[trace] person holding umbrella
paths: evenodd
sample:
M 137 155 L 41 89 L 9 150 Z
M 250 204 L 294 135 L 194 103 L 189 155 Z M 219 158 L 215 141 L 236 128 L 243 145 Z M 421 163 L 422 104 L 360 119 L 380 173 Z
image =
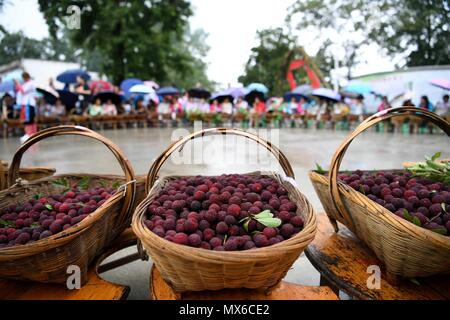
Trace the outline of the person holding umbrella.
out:
M 92 94 L 91 93 L 91 91 L 84 78 L 78 75 L 76 78 L 75 92 L 79 94 L 88 95 Z
M 23 84 L 21 84 L 16 80 L 14 80 L 15 84 L 15 88 L 17 93 L 17 101 L 20 106 L 20 120 L 24 123 L 25 127 L 25 135 L 20 138 L 20 140 L 23 144 L 30 136 L 37 132 L 37 126 L 35 122 L 36 112 L 36 101 L 35 97 L 36 93 L 36 87 L 30 75 L 27 71 L 22 73 Z

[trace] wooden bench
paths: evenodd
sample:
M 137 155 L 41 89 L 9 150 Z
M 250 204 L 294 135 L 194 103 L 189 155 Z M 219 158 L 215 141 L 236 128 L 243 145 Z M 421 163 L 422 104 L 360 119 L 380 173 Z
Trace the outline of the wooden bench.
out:
M 325 213 L 318 215 L 318 230 L 315 238 L 305 251 L 306 255 L 313 265 L 321 274 L 320 284 L 330 286 L 336 293 L 341 290 L 353 298 L 360 299 L 392 300 L 403 299 L 420 300 L 424 299 L 437 300 L 450 300 L 450 275 L 445 275 L 413 279 L 415 280 L 402 279 L 399 284 L 394 285 L 387 282 L 382 262 L 378 259 L 372 251 L 344 226 L 339 224 L 340 232 L 336 234 Z M 367 279 L 372 274 L 367 272 L 370 265 L 377 265 L 381 267 L 381 282 L 380 289 L 369 289 L 367 285 Z

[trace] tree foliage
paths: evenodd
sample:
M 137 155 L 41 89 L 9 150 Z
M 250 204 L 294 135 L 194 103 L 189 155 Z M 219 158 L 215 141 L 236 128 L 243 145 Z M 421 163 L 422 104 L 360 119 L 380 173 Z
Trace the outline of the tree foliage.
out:
M 405 52 L 406 54 L 405 58 L 407 66 L 433 65 L 450 64 L 450 5 L 448 0 L 410 0 L 406 1 L 396 0 L 383 0 L 378 5 L 377 10 L 369 11 L 370 6 L 364 7 L 366 16 L 375 21 L 373 27 L 367 29 L 369 37 L 384 47 L 390 56 Z
M 39 0 L 40 9 L 43 13 L 52 36 L 57 36 L 60 31 L 65 28 L 66 10 L 69 5 L 77 5 L 80 9 L 81 29 L 68 30 L 68 35 L 73 45 L 89 52 L 95 52 L 102 56 L 100 69 L 116 83 L 120 83 L 124 78 L 133 77 L 145 79 L 153 79 L 161 83 L 172 83 L 179 80 L 180 76 L 187 76 L 195 72 L 195 57 L 185 50 L 186 44 L 185 34 L 188 20 L 192 13 L 190 3 L 184 0 L 169 0 L 165 1 L 153 0 L 140 1 L 136 0 L 109 1 L 99 0 L 76 1 L 66 0 Z
M 450 52 L 449 48 L 450 38 L 450 9 L 448 0 L 382 0 L 378 1 L 364 0 L 332 0 L 324 2 L 319 0 L 298 0 L 291 6 L 287 19 L 288 23 L 295 23 L 295 27 L 306 32 L 317 32 L 317 41 L 323 43 L 328 42 L 332 43 L 328 50 L 322 50 L 327 56 L 335 55 L 339 48 L 344 54 L 339 57 L 340 65 L 347 67 L 350 78 L 352 70 L 362 57 L 361 48 L 372 43 L 377 43 L 385 53 L 392 57 L 403 57 L 407 66 L 450 64 Z
M 28 58 L 52 60 L 64 61 L 67 60 L 73 61 L 74 57 L 73 52 L 67 42 L 49 38 L 45 38 L 41 40 L 32 39 L 27 37 L 21 32 L 7 32 L 4 28 L 0 28 L 0 65 L 6 64 L 23 58 Z
M 251 49 L 251 54 L 245 66 L 244 74 L 239 77 L 238 81 L 246 85 L 253 82 L 260 82 L 266 85 L 269 89 L 271 95 L 282 96 L 285 92 L 290 90 L 288 82 L 286 81 L 287 61 L 289 53 L 295 46 L 296 39 L 284 32 L 282 28 L 275 28 L 273 29 L 267 29 L 257 32 L 258 45 Z

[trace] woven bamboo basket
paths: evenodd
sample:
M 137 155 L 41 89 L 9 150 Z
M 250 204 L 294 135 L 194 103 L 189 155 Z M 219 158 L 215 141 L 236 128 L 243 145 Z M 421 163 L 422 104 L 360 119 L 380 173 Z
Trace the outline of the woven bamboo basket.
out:
M 450 137 L 450 124 L 434 113 L 412 107 L 401 107 L 383 111 L 368 118 L 355 129 L 340 146 L 334 156 L 330 167 L 329 178 L 314 171 L 310 172 L 310 178 L 328 216 L 337 233 L 338 230 L 337 220 L 345 225 L 371 248 L 380 260 L 385 263 L 388 280 L 395 281 L 400 277 L 413 278 L 450 273 L 450 237 L 442 235 L 418 226 L 397 216 L 377 203 L 371 200 L 361 193 L 338 181 L 338 173 L 341 162 L 346 151 L 353 139 L 367 129 L 384 120 L 399 116 L 417 116 L 430 121 L 441 128 Z
M 35 180 L 53 175 L 57 171 L 53 168 L 47 167 L 27 167 L 19 169 L 19 178 L 24 180 L 29 181 Z M 8 186 L 8 173 L 9 169 L 7 161 L 0 161 L 0 190 L 6 189 Z
M 46 194 L 59 193 L 61 189 L 57 188 L 53 182 L 58 179 L 65 178 L 71 183 L 76 182 L 85 177 L 89 177 L 89 187 L 95 187 L 105 184 L 110 185 L 115 182 L 122 182 L 122 187 L 100 207 L 79 223 L 61 232 L 44 239 L 22 245 L 4 248 L 0 248 L 0 277 L 21 280 L 29 280 L 52 283 L 67 283 L 67 267 L 71 265 L 79 266 L 81 273 L 81 284 L 85 283 L 87 279 L 88 265 L 102 250 L 108 244 L 129 225 L 133 208 L 135 202 L 136 188 L 135 176 L 131 165 L 119 148 L 109 140 L 93 131 L 83 127 L 75 126 L 60 126 L 50 128 L 40 131 L 27 140 L 15 153 L 9 172 L 9 182 L 11 187 L 0 192 L 0 208 L 30 199 L 37 193 Z M 37 142 L 49 137 L 65 135 L 79 135 L 100 141 L 109 148 L 120 164 L 125 176 L 107 175 L 72 174 L 57 175 L 26 183 L 13 184 L 17 177 L 22 156 L 24 152 Z M 140 186 L 143 195 L 144 186 L 142 182 Z
M 144 261 L 148 252 L 165 281 L 177 292 L 211 290 L 218 290 L 226 288 L 265 288 L 269 291 L 280 282 L 289 269 L 305 248 L 313 240 L 316 230 L 316 219 L 312 206 L 293 183 L 294 176 L 291 166 L 285 156 L 274 146 L 255 135 L 236 129 L 214 128 L 196 132 L 172 144 L 153 164 L 148 174 L 146 187 L 150 190 L 145 200 L 138 205 L 133 216 L 132 227 L 139 240 L 138 248 Z M 180 245 L 161 238 L 146 228 L 144 224 L 147 208 L 159 192 L 168 182 L 178 177 L 172 176 L 158 179 L 158 172 L 165 161 L 173 152 L 190 140 L 207 135 L 215 135 L 230 134 L 242 136 L 255 141 L 277 156 L 285 173 L 289 178 L 283 177 L 279 174 L 271 172 L 263 174 L 279 181 L 287 190 L 291 201 L 295 201 L 298 207 L 297 212 L 304 220 L 304 229 L 291 238 L 271 246 L 252 250 L 221 252 Z M 259 171 L 249 174 L 261 174 Z

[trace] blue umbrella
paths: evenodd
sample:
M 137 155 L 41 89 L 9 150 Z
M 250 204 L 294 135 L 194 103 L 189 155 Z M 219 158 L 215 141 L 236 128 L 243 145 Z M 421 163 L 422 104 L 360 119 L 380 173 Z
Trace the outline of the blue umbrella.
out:
M 178 89 L 174 87 L 163 87 L 159 89 L 158 89 L 156 93 L 161 96 L 170 95 L 174 95 L 179 93 Z
M 284 101 L 290 101 L 293 97 L 296 101 L 300 101 L 301 98 L 307 99 L 307 96 L 306 96 L 302 94 L 294 93 L 293 91 L 291 92 L 287 92 L 284 96 Z
M 72 83 L 76 83 L 76 78 L 79 76 L 86 80 L 87 81 L 91 78 L 89 74 L 85 71 L 81 69 L 70 69 L 72 70 L 67 70 L 57 76 L 56 79 L 57 81 L 68 84 Z
M 269 90 L 268 89 L 264 84 L 258 83 L 250 83 L 246 88 L 247 92 L 256 91 L 264 94 L 268 93 Z
M 367 84 L 357 82 L 359 83 L 352 83 L 345 87 L 344 86 L 344 91 L 347 92 L 355 93 L 360 94 L 364 94 L 373 92 L 373 90 L 371 86 Z
M 328 100 L 336 101 L 340 101 L 341 99 L 341 95 L 337 92 L 333 90 L 326 88 L 317 88 L 319 89 L 315 89 L 312 91 L 312 95 L 314 96 Z
M 121 90 L 126 94 L 128 94 L 131 87 L 138 84 L 143 84 L 143 81 L 139 79 L 135 78 L 129 78 L 121 82 L 120 87 Z
M 12 80 L 6 80 L 8 81 L 1 82 L 0 85 L 0 92 L 10 92 L 14 91 L 15 85 L 14 81 Z
M 312 91 L 313 90 L 311 86 L 307 84 L 303 85 L 301 85 L 297 87 L 293 90 L 292 89 L 292 93 L 298 94 L 302 95 L 306 97 L 310 95 L 311 95 Z

